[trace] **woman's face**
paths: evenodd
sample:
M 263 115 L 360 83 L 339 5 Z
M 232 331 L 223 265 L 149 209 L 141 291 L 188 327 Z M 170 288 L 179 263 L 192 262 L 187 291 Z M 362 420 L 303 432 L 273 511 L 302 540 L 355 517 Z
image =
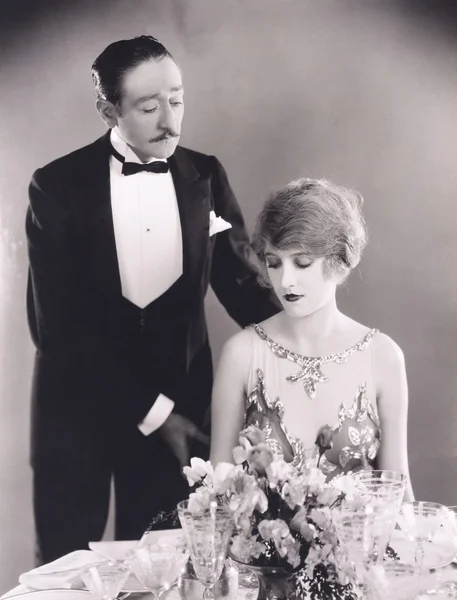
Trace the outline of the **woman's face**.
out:
M 308 316 L 328 304 L 334 301 L 337 286 L 340 280 L 336 275 L 326 273 L 324 263 L 325 257 L 310 257 L 300 249 L 280 250 L 269 248 L 265 254 L 265 259 L 268 275 L 274 290 L 286 311 L 290 316 L 298 318 Z

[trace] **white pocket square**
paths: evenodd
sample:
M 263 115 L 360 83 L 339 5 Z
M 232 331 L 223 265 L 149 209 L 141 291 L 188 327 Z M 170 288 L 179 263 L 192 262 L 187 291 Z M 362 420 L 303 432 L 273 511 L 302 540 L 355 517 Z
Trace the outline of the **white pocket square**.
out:
M 231 228 L 233 226 L 221 217 L 217 217 L 214 211 L 210 211 L 209 217 L 210 221 L 209 235 L 210 237 L 216 234 Z

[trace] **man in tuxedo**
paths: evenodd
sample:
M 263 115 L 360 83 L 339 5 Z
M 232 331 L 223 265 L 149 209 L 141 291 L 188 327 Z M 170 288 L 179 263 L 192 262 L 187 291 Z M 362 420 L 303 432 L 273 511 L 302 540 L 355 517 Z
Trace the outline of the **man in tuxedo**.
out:
M 266 318 L 279 310 L 269 291 L 258 285 L 255 270 L 246 258 L 248 241 L 241 211 L 218 159 L 178 146 L 183 115 L 183 87 L 180 69 L 164 46 L 150 35 L 113 43 L 95 60 L 92 70 L 99 112 L 110 131 L 93 143 L 56 160 L 35 172 L 29 188 L 30 202 L 26 224 L 30 265 L 27 303 L 30 331 L 37 350 L 32 390 L 32 463 L 34 474 L 34 508 L 39 562 L 46 562 L 101 538 L 106 524 L 112 475 L 116 489 L 116 539 L 138 539 L 157 512 L 172 510 L 189 492 L 181 470 L 193 453 L 207 453 L 208 430 L 204 431 L 212 387 L 212 366 L 203 301 L 209 284 L 232 318 L 241 326 Z M 215 234 L 214 227 L 220 223 L 229 229 Z

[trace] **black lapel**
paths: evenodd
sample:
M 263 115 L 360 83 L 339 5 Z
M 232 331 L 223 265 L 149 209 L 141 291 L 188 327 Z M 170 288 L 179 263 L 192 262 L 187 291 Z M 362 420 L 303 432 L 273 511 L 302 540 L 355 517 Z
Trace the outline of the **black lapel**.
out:
M 111 202 L 109 161 L 110 157 L 110 130 L 105 135 L 88 147 L 88 152 L 84 154 L 83 176 L 77 189 L 76 208 L 80 218 L 80 234 L 85 243 L 82 251 L 87 257 L 87 263 L 93 277 L 91 278 L 95 285 L 109 295 L 121 296 L 121 285 L 115 240 Z
M 111 202 L 109 161 L 110 153 L 109 132 L 89 146 L 82 156 L 81 174 L 75 193 L 76 208 L 79 218 L 79 233 L 83 241 L 82 251 L 86 256 L 93 282 L 106 294 L 119 297 L 122 292 L 116 248 Z M 209 218 L 211 191 L 209 178 L 201 176 L 191 160 L 187 151 L 179 146 L 169 161 L 177 198 L 183 238 L 183 269 L 185 278 L 192 283 L 200 281 L 209 245 Z
M 191 160 L 187 151 L 183 148 L 177 147 L 176 151 L 169 160 L 170 168 L 175 187 L 180 216 L 183 240 L 183 268 L 185 277 L 192 282 L 198 282 L 201 278 L 203 263 L 207 256 L 209 236 L 209 218 L 211 191 L 209 178 L 203 178 Z

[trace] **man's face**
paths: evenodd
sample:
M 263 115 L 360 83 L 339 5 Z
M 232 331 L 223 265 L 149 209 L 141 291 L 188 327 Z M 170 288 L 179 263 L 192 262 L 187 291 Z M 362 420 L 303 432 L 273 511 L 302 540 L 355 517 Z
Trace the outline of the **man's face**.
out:
M 179 69 L 174 61 L 167 56 L 159 60 L 147 60 L 125 74 L 123 85 L 123 95 L 120 105 L 117 109 L 117 126 L 122 137 L 125 141 L 143 161 L 158 158 L 166 159 L 174 153 L 180 137 L 182 120 L 184 111 L 182 77 Z

